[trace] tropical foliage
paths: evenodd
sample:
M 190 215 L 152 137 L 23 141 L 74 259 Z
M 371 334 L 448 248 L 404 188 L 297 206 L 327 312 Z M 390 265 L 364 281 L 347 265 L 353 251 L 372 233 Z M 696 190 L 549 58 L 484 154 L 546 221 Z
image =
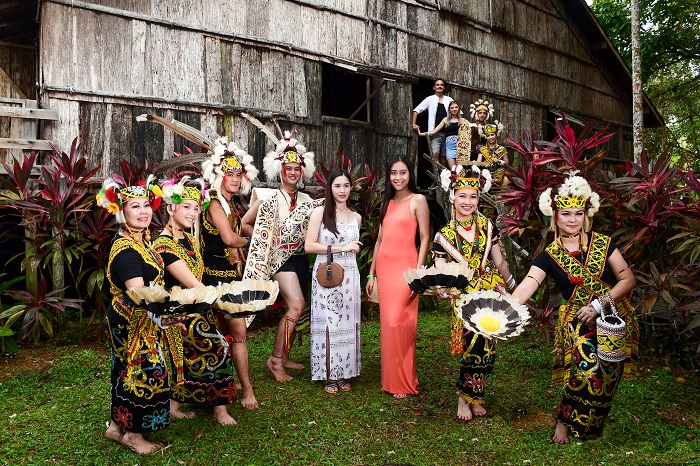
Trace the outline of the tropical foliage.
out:
M 667 122 L 666 128 L 645 131 L 645 146 L 649 153 L 669 152 L 685 166 L 700 170 L 700 118 L 698 111 L 700 104 L 700 9 L 697 1 L 677 0 L 658 1 L 654 0 L 639 0 L 642 27 L 641 36 L 641 65 L 645 91 Z M 594 0 L 591 7 L 604 30 L 627 63 L 631 65 L 631 33 L 630 2 L 626 0 Z

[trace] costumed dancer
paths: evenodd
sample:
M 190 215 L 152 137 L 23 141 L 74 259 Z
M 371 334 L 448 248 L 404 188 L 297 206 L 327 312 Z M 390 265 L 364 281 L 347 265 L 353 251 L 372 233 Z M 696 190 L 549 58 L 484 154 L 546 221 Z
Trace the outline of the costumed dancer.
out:
M 492 182 L 490 173 L 486 169 L 480 170 L 475 166 L 469 167 L 456 166 L 452 171 L 444 170 L 441 175 L 441 187 L 450 193 L 449 199 L 453 206 L 453 219 L 435 235 L 432 252 L 436 262 L 444 261 L 465 262 L 476 271 L 464 293 L 484 290 L 495 290 L 505 294 L 507 288 L 514 289 L 515 281 L 508 268 L 499 244 L 499 233 L 493 222 L 478 212 L 479 194 L 488 192 Z M 457 307 L 453 305 L 450 342 L 452 353 L 460 355 L 460 370 L 456 385 L 458 397 L 457 418 L 468 421 L 475 416 L 486 416 L 484 405 L 486 384 L 495 364 L 495 339 L 489 339 L 465 328 Z
M 201 239 L 204 263 L 203 284 L 212 286 L 241 279 L 246 258 L 245 248 L 250 244 L 250 238 L 243 235 L 241 221 L 243 213 L 243 206 L 238 195 L 250 193 L 251 181 L 257 177 L 258 170 L 252 163 L 253 157 L 222 136 L 215 142 L 212 156 L 202 163 L 203 178 L 211 184 L 209 207 L 201 214 Z M 220 326 L 230 334 L 230 342 L 231 354 L 241 386 L 241 405 L 247 409 L 259 408 L 249 376 L 248 352 L 246 342 L 246 322 L 244 318 L 234 317 L 221 313 L 219 319 Z
M 494 115 L 494 105 L 485 99 L 479 99 L 470 105 L 470 115 L 472 120 L 471 145 L 472 151 L 471 160 L 475 161 L 478 157 L 478 146 L 486 142 L 482 134 L 482 128 Z
M 163 286 L 163 260 L 151 247 L 149 227 L 154 209 L 160 204 L 160 188 L 149 180 L 133 186 L 123 186 L 111 177 L 105 179 L 101 190 L 97 195 L 97 204 L 115 216 L 119 228 L 109 256 L 106 273 L 110 286 L 112 300 L 106 314 L 105 330 L 111 353 L 111 421 L 104 436 L 128 447 L 139 454 L 152 453 L 163 446 L 146 440 L 142 434 L 166 429 L 170 422 L 170 387 L 167 366 L 162 353 L 168 337 L 177 338 L 176 332 L 167 333 L 162 330 L 177 322 L 177 319 L 158 318 L 142 307 L 135 304 L 127 294 L 126 289 L 144 286 L 152 282 Z M 182 355 L 172 354 L 178 371 L 177 379 L 181 381 Z M 172 341 L 168 347 L 175 350 L 182 342 Z
M 407 269 L 420 267 L 425 263 L 430 243 L 430 221 L 427 200 L 423 195 L 417 193 L 410 160 L 404 155 L 393 155 L 387 163 L 385 179 L 389 181 L 386 188 L 380 214 L 380 227 L 375 246 L 366 288 L 368 298 L 376 285 L 379 292 L 382 389 L 397 399 L 405 398 L 409 394 L 418 394 L 418 381 L 415 364 L 418 308 L 418 296 L 410 290 L 403 276 Z M 416 248 L 416 231 L 420 238 L 420 248 Z
M 639 332 L 635 315 L 627 297 L 636 285 L 635 277 L 618 249 L 609 237 L 590 230 L 591 219 L 599 209 L 599 195 L 592 190 L 587 181 L 572 171 L 553 197 L 550 187 L 539 197 L 539 207 L 544 215 L 551 217 L 551 228 L 554 232 L 554 241 L 536 257 L 526 277 L 513 293 L 513 297 L 523 303 L 534 294 L 548 275 L 556 282 L 562 294 L 563 301 L 558 313 L 558 323 L 555 335 L 552 385 L 564 387 L 564 394 L 556 413 L 557 420 L 552 441 L 560 444 L 569 443 L 570 436 L 580 439 L 592 439 L 602 435 L 604 424 L 612 404 L 614 393 L 624 374 L 628 378 L 635 375 Z M 623 362 L 609 362 L 598 357 L 596 319 L 610 304 L 616 305 L 619 315 L 626 323 Z
M 350 210 L 347 204 L 352 190 L 351 178 L 347 170 L 335 169 L 328 176 L 324 206 L 315 208 L 311 215 L 304 248 L 307 253 L 317 254 L 312 274 L 311 307 L 311 380 L 325 380 L 324 390 L 330 394 L 352 389 L 348 379 L 359 375 L 361 370 L 360 347 L 361 288 L 356 256 L 362 244 L 359 240 L 362 219 L 359 214 Z M 316 275 L 322 263 L 327 262 L 329 246 L 335 262 L 342 267 L 344 274 L 342 282 L 334 287 L 325 287 L 320 284 Z
M 481 144 L 478 148 L 478 155 L 477 162 L 485 162 L 491 165 L 491 170 L 493 178 L 493 182 L 496 188 L 500 188 L 504 181 L 504 165 L 509 165 L 509 157 L 506 148 L 498 143 L 498 136 L 503 130 L 503 126 L 497 119 L 492 123 L 487 123 L 479 128 L 481 136 L 486 139 L 486 144 Z
M 195 413 L 180 411 L 180 403 L 212 407 L 213 416 L 221 425 L 228 425 L 237 423 L 227 412 L 226 405 L 235 401 L 237 396 L 228 342 L 217 329 L 214 313 L 210 307 L 205 313 L 186 319 L 183 323 L 187 329 L 183 339 L 184 371 L 184 383 L 176 386 L 171 390 L 170 413 L 172 418 L 193 418 Z M 202 281 L 204 266 L 201 250 L 194 235 L 185 230 L 191 229 L 197 221 L 202 208 L 206 209 L 209 200 L 203 178 L 190 181 L 187 177 L 165 181 L 162 186 L 163 197 L 169 214 L 169 222 L 154 243 L 154 249 L 162 256 L 165 266 L 165 287 L 181 286 L 185 288 L 204 288 Z
M 277 381 L 284 382 L 292 380 L 286 369 L 303 370 L 304 366 L 289 359 L 294 330 L 305 309 L 305 302 L 308 290 L 308 257 L 303 249 L 310 211 L 314 206 L 313 200 L 299 189 L 303 179 L 311 179 L 315 169 L 313 153 L 306 150 L 289 132 L 285 132 L 283 139 L 277 143 L 275 150 L 268 153 L 263 162 L 267 181 L 273 181 L 279 177 L 282 181 L 277 189 L 257 188 L 253 189 L 250 208 L 242 220 L 244 231 L 252 236 L 255 243 L 251 245 L 251 256 L 246 264 L 246 278 L 271 278 L 278 282 L 280 291 L 286 307 L 286 311 L 279 323 L 271 355 L 267 361 L 267 366 Z M 266 231 L 268 242 L 252 231 Z

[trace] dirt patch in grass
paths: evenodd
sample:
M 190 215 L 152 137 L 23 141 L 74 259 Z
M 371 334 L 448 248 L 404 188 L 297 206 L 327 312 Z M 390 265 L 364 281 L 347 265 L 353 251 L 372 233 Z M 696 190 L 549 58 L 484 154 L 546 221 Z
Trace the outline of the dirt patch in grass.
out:
M 40 373 L 46 372 L 52 368 L 56 360 L 62 357 L 69 352 L 78 349 L 92 349 L 98 352 L 108 353 L 101 331 L 101 325 L 95 325 L 90 329 L 89 336 L 83 341 L 76 344 L 59 346 L 51 343 L 41 343 L 37 345 L 20 345 L 19 351 L 13 354 L 14 356 L 0 354 L 0 382 L 22 374 L 31 372 Z
M 548 412 L 537 409 L 524 410 L 520 409 L 511 414 L 511 423 L 514 430 L 521 432 L 537 430 L 543 428 L 552 427 L 553 429 L 555 423 L 554 412 Z

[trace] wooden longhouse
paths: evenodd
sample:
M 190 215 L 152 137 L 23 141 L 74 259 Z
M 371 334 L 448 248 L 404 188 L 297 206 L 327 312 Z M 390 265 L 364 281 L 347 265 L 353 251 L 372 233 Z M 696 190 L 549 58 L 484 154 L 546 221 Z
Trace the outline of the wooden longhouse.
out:
M 174 151 L 183 151 L 183 140 L 155 124 L 137 122 L 134 117 L 147 111 L 184 121 L 211 134 L 229 135 L 260 161 L 271 144 L 239 115 L 245 111 L 270 124 L 273 117 L 283 129 L 296 129 L 299 139 L 324 162 L 341 150 L 355 161 L 382 162 L 389 153 L 418 153 L 418 138 L 411 133 L 410 110 L 432 91 L 432 79 L 441 77 L 447 82 L 448 94 L 466 106 L 480 97 L 494 102 L 496 118 L 506 125 L 505 139 L 519 140 L 523 128 L 535 128 L 539 137 L 552 137 L 546 122 L 554 120 L 556 111 L 564 111 L 575 121 L 585 122 L 594 118 L 608 123 L 623 135 L 607 145 L 609 158 L 630 158 L 632 113 L 630 71 L 613 48 L 583 0 L 346 0 L 44 0 L 37 2 L 4 1 L 0 23 L 0 139 L 6 161 L 9 148 L 44 148 L 48 140 L 67 150 L 76 135 L 86 140 L 86 152 L 107 173 L 116 169 L 120 158 L 171 157 Z M 645 106 L 645 126 L 659 126 L 663 121 L 648 101 Z M 32 106 L 44 109 L 39 118 L 28 109 Z

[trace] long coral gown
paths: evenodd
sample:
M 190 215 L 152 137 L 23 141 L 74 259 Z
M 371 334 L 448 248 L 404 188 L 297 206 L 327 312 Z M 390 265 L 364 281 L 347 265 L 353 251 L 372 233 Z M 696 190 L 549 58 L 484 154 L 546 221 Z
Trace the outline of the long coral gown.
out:
M 418 312 L 418 298 L 409 299 L 411 292 L 403 276 L 403 272 L 410 268 L 416 268 L 418 255 L 415 243 L 416 232 L 418 224 L 410 212 L 410 200 L 412 196 L 397 203 L 391 200 L 382 223 L 382 240 L 376 257 L 377 265 L 376 270 L 379 296 L 382 385 L 384 391 L 394 394 L 418 394 L 418 381 L 415 362 Z

